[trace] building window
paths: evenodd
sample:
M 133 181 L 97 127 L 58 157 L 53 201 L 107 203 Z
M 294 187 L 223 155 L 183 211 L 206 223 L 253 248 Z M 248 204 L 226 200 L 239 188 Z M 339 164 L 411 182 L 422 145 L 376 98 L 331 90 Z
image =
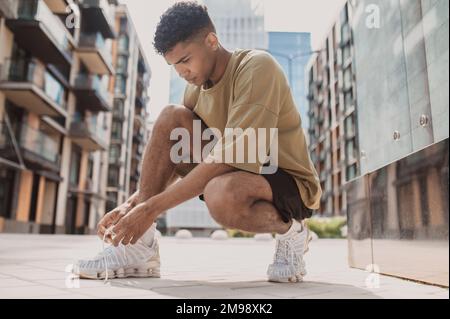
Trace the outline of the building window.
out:
M 116 116 L 123 116 L 124 112 L 124 101 L 120 99 L 116 99 L 114 100 L 113 115 Z
M 112 210 L 117 207 L 117 193 L 115 192 L 107 192 L 106 210 L 108 212 Z
M 112 124 L 112 130 L 111 135 L 112 139 L 115 139 L 120 140 L 122 137 L 122 123 L 117 121 L 113 121 Z
M 351 50 L 349 46 L 347 46 L 342 49 L 342 63 L 345 64 L 346 64 L 351 57 Z
M 118 42 L 118 48 L 119 52 L 127 53 L 128 52 L 129 44 L 129 37 L 126 35 L 120 35 Z
M 349 161 L 355 159 L 355 140 L 354 138 L 350 140 L 346 143 L 346 156 Z
M 353 94 L 351 90 L 344 93 L 344 105 L 346 110 L 352 107 L 353 105 Z
M 345 120 L 345 126 L 346 136 L 349 137 L 353 137 L 354 135 L 354 119 L 352 115 L 350 116 L 348 116 Z
M 116 75 L 115 88 L 115 93 L 125 95 L 126 93 L 126 77 L 125 77 L 122 75 Z
M 350 68 L 346 68 L 348 69 L 345 69 L 343 77 L 344 83 L 344 90 L 347 90 L 351 88 L 352 86 L 352 73 Z
M 88 164 L 88 175 L 89 179 L 91 179 L 92 181 L 93 175 L 93 158 L 91 154 L 89 155 Z
M 109 151 L 109 158 L 110 162 L 113 162 L 117 160 L 120 156 L 120 146 L 118 145 L 111 145 Z
M 356 164 L 354 164 L 352 165 L 347 167 L 346 177 L 347 181 L 349 181 L 355 178 L 357 174 Z
M 120 34 L 126 33 L 128 29 L 128 23 L 127 18 L 123 17 L 121 18 L 120 19 L 120 28 L 119 30 Z
M 127 72 L 128 68 L 128 60 L 126 56 L 118 56 L 116 69 L 117 73 L 124 74 Z
M 79 180 L 80 167 L 81 159 L 81 154 L 82 153 L 77 150 L 72 150 L 71 159 L 70 171 L 70 175 L 69 180 L 71 185 L 76 186 L 78 186 Z
M 119 181 L 119 172 L 117 168 L 111 167 L 108 172 L 108 186 L 114 187 L 118 187 Z

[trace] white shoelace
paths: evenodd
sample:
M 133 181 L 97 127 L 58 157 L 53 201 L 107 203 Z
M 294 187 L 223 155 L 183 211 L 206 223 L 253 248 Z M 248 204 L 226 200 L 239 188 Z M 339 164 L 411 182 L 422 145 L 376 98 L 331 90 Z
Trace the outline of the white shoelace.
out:
M 105 266 L 105 277 L 104 281 L 105 285 L 107 283 L 109 278 L 107 262 L 108 262 L 107 257 L 107 255 L 105 245 L 105 240 L 107 235 L 111 234 L 111 238 L 113 239 L 115 235 L 115 234 L 112 229 L 114 227 L 113 226 L 111 227 L 105 231 L 102 242 L 102 250 L 101 254 L 103 254 L 103 258 Z M 126 250 L 125 245 L 121 245 L 123 246 L 123 250 L 125 261 L 126 259 Z

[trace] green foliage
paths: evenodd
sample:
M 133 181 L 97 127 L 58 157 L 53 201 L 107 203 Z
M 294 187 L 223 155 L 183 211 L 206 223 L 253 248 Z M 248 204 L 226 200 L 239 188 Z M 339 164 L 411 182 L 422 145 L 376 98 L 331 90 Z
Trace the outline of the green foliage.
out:
M 344 238 L 341 234 L 341 228 L 346 225 L 346 217 L 332 217 L 330 218 L 313 218 L 306 220 L 306 225 L 307 223 L 309 229 L 318 235 L 319 238 Z

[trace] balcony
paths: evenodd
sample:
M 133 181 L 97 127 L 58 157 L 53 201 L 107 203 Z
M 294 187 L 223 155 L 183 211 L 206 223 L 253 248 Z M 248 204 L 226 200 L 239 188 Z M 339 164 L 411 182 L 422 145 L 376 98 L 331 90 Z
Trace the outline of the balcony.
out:
M 58 17 L 55 16 L 44 1 L 32 0 L 18 0 L 18 10 L 17 19 L 9 19 L 6 23 L 8 27 L 14 34 L 14 39 L 20 47 L 26 50 L 46 64 L 58 65 L 65 68 L 68 73 L 72 61 L 72 57 L 70 49 L 72 40 L 70 34 Z
M 112 75 L 114 71 L 112 66 L 111 57 L 111 53 L 107 50 L 104 38 L 100 32 L 88 34 L 89 33 L 82 33 L 80 36 L 79 43 L 77 51 L 79 56 L 82 61 L 86 66 L 90 72 L 90 73 L 102 75 Z
M 142 143 L 144 140 L 144 130 L 142 126 L 141 128 L 137 129 L 134 130 L 133 135 L 133 142 L 136 143 Z
M 137 164 L 139 164 L 140 163 L 142 159 L 142 155 L 140 155 L 136 152 L 133 152 L 132 157 L 132 161 L 136 163 Z
M 60 169 L 60 163 L 59 144 L 56 140 L 40 130 L 32 128 L 25 124 L 20 124 L 20 134 L 16 138 L 18 148 L 27 168 L 27 169 L 51 171 L 57 173 Z M 2 157 L 16 162 L 18 159 L 11 136 L 9 133 L 5 122 L 0 122 L 0 152 L 2 153 Z
M 77 103 L 80 110 L 89 110 L 93 112 L 108 112 L 112 110 L 111 103 L 111 98 L 99 76 L 93 75 L 79 74 L 75 80 L 75 83 L 73 89 L 75 94 L 77 98 Z
M 346 24 L 342 26 L 341 31 L 341 37 L 340 46 L 341 48 L 344 47 L 350 43 L 351 39 L 351 29 L 349 24 Z
M 329 173 L 325 170 L 322 170 L 320 173 L 320 181 L 322 182 L 326 181 L 328 174 Z
M 135 110 L 135 118 L 134 116 L 135 121 L 135 125 L 136 125 L 140 126 L 145 127 L 146 116 L 146 112 L 144 108 L 140 108 L 136 107 Z
M 140 175 L 136 174 L 136 171 L 132 172 L 135 174 L 131 174 L 130 179 L 132 180 L 130 181 L 139 182 L 139 176 Z
M 32 113 L 40 115 L 57 116 L 67 116 L 66 107 L 66 90 L 62 84 L 51 74 L 46 70 L 43 64 L 39 63 L 35 60 L 17 59 L 9 59 L 0 67 L 0 89 L 10 101 Z
M 124 34 L 120 35 L 117 42 L 118 42 L 118 53 L 121 55 L 129 55 L 129 39 L 128 35 Z
M 124 165 L 124 161 L 121 159 L 119 155 L 117 156 L 113 156 L 110 154 L 108 163 L 113 166 L 117 166 L 119 167 Z
M 93 32 L 97 31 L 101 32 L 104 38 L 115 38 L 116 36 L 114 29 L 114 17 L 108 0 L 83 0 L 79 2 L 82 15 L 86 30 Z
M 136 107 L 143 108 L 145 109 L 149 99 L 147 98 L 149 97 L 145 97 L 139 96 L 140 97 L 136 97 L 135 102 Z
M 97 150 L 105 151 L 107 147 L 106 144 L 105 130 L 98 126 L 96 117 L 92 117 L 91 119 L 87 120 L 82 120 L 77 118 L 72 122 L 70 126 L 69 135 L 73 141 L 75 143 L 85 150 L 90 151 L 99 151 Z
M 125 115 L 123 109 L 123 107 L 118 107 L 116 104 L 113 109 L 113 118 L 120 121 L 124 121 L 125 119 Z

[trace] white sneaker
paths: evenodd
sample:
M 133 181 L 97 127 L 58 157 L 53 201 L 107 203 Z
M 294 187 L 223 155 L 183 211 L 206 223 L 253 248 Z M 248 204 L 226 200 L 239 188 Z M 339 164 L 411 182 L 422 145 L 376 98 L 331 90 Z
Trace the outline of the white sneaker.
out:
M 107 278 L 113 279 L 114 278 L 139 277 L 160 277 L 160 266 L 159 245 L 155 236 L 150 247 L 140 239 L 136 244 L 125 246 L 121 244 L 117 247 L 113 246 L 109 246 L 102 252 L 92 259 L 84 260 L 80 260 L 73 266 L 73 273 L 81 278 L 88 279 L 106 279 L 106 270 L 108 274 Z
M 269 281 L 276 282 L 301 282 L 306 274 L 305 263 L 302 256 L 308 251 L 308 245 L 311 238 L 309 231 L 305 224 L 294 220 L 290 229 L 285 235 L 276 235 L 276 249 L 273 263 L 268 268 L 267 273 Z

